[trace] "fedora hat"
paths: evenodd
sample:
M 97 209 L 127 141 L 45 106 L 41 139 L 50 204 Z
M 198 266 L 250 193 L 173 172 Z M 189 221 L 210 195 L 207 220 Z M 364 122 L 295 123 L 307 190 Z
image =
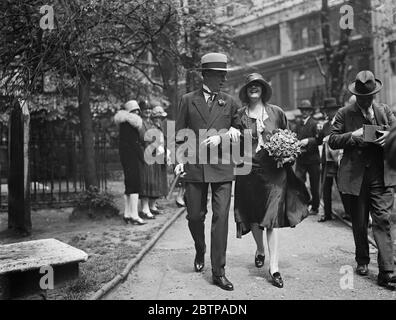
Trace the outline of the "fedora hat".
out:
M 263 103 L 268 102 L 272 95 L 272 88 L 270 84 L 265 80 L 261 74 L 257 73 L 250 73 L 246 78 L 244 86 L 240 89 L 239 94 L 239 98 L 242 102 L 246 103 L 250 100 L 248 100 L 247 92 L 247 88 L 251 83 L 256 82 L 260 83 L 262 85 L 263 89 L 262 95 L 262 99 Z
M 208 53 L 201 57 L 201 67 L 197 69 L 199 70 L 210 70 L 223 71 L 227 71 L 229 70 L 227 66 L 227 57 L 225 54 L 212 52 L 213 53 Z
M 309 109 L 313 110 L 314 109 L 311 103 L 308 99 L 304 99 L 304 101 L 303 99 L 298 107 L 298 109 Z
M 322 110 L 327 109 L 337 109 L 341 107 L 341 106 L 337 104 L 336 99 L 333 97 L 328 97 L 330 98 L 325 98 L 323 102 L 323 106 L 321 108 Z
M 356 76 L 356 79 L 348 86 L 348 90 L 353 94 L 359 96 L 366 96 L 373 95 L 380 91 L 382 87 L 382 82 L 374 77 L 374 75 L 371 71 L 367 70 L 362 70 L 364 71 L 360 71 Z
M 167 114 L 161 106 L 155 106 L 152 110 L 152 115 L 151 115 L 153 118 L 158 117 L 166 117 L 167 115 Z
M 140 107 L 137 101 L 135 100 L 130 100 L 124 104 L 124 109 L 129 112 L 136 111 L 134 110 L 139 110 L 140 112 Z

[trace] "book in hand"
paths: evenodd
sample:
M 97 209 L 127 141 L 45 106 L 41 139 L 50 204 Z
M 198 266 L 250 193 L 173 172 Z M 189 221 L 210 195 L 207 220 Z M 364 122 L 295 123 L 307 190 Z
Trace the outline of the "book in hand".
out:
M 373 125 L 368 125 L 364 124 L 363 127 L 363 141 L 368 142 L 372 142 L 376 140 L 381 137 L 382 133 L 378 131 L 381 130 L 383 130 L 383 126 Z

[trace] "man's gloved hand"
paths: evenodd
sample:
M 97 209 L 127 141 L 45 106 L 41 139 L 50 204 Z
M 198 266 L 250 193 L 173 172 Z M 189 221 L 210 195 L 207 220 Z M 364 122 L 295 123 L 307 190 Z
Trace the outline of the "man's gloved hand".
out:
M 235 143 L 239 141 L 239 137 L 241 136 L 241 132 L 237 129 L 233 127 L 230 127 L 230 128 L 227 133 L 227 134 L 230 138 L 232 141 L 233 142 Z
M 204 145 L 212 147 L 214 147 L 218 146 L 221 142 L 221 137 L 219 135 L 215 135 L 203 140 L 201 144 Z
M 180 163 L 176 165 L 174 171 L 175 175 L 179 175 L 179 173 L 182 177 L 183 176 L 185 175 L 184 168 L 184 164 L 182 163 Z

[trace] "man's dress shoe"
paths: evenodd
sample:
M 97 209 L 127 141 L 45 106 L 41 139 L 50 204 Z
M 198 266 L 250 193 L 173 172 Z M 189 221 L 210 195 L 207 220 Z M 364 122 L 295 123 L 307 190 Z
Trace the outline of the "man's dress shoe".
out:
M 273 274 L 272 275 L 270 271 L 269 273 L 271 277 L 272 283 L 275 287 L 282 288 L 283 288 L 284 285 L 283 280 L 279 272 L 276 272 Z
M 396 275 L 395 277 L 392 273 L 380 272 L 378 275 L 377 281 L 378 285 L 384 287 L 394 290 L 396 290 Z
M 356 269 L 356 273 L 359 275 L 364 276 L 368 275 L 369 270 L 368 269 L 368 265 L 366 264 L 362 264 L 364 265 L 358 265 Z
M 265 256 L 266 255 L 257 254 L 256 252 L 255 259 L 255 266 L 258 268 L 260 268 L 264 266 Z
M 321 216 L 318 220 L 318 222 L 324 222 L 333 220 L 334 219 L 330 216 L 331 217 L 327 216 Z
M 233 284 L 224 276 L 218 276 L 212 275 L 213 283 L 219 287 L 224 290 L 230 291 L 234 290 Z
M 203 269 L 205 264 L 204 263 L 204 257 L 200 257 L 196 256 L 194 262 L 194 266 L 195 272 L 201 272 Z

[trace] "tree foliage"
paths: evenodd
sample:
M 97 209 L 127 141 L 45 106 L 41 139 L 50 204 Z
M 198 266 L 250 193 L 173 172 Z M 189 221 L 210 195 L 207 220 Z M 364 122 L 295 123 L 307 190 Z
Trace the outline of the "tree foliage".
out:
M 0 68 L 3 80 L 0 89 L 4 95 L 29 99 L 32 95 L 43 92 L 43 78 L 49 74 L 58 80 L 58 90 L 74 89 L 71 93 L 78 96 L 78 107 L 84 154 L 85 180 L 86 186 L 97 185 L 94 160 L 92 114 L 90 105 L 92 93 L 123 96 L 131 95 L 137 82 L 143 77 L 147 61 L 146 53 L 148 45 L 157 40 L 175 12 L 171 3 L 163 0 L 140 0 L 136 1 L 118 0 L 56 0 L 51 4 L 54 11 L 54 29 L 45 30 L 40 23 L 43 17 L 40 8 L 49 3 L 39 0 L 6 0 L 1 3 L 0 31 L 2 35 L 0 49 Z

